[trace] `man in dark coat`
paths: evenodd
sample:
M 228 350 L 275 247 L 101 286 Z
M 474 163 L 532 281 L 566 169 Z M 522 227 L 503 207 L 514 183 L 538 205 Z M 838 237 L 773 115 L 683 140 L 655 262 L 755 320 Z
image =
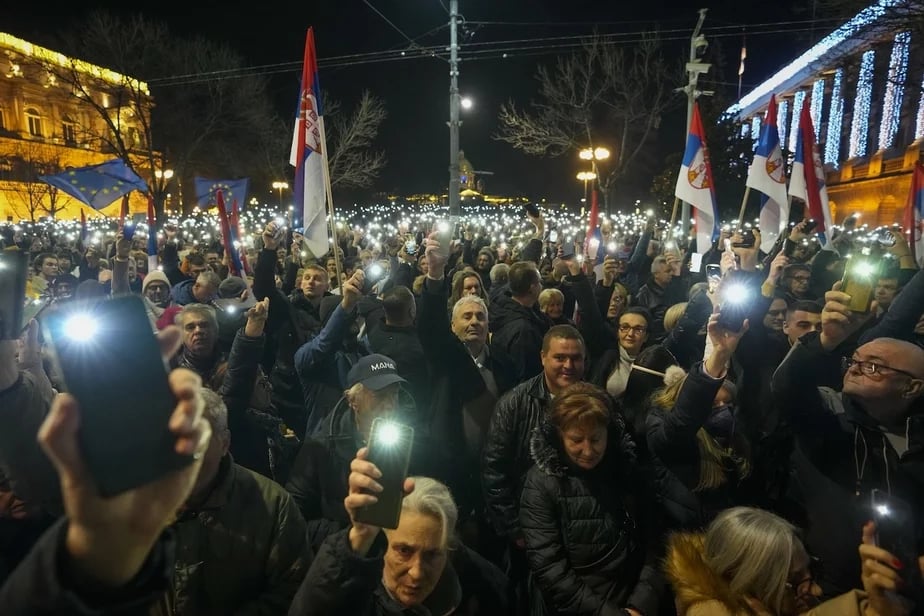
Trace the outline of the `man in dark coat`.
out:
M 491 306 L 490 327 L 493 334 L 491 343 L 492 351 L 505 355 L 514 362 L 516 382 L 520 382 L 533 377 L 540 373 L 542 368 L 539 357 L 543 337 L 551 325 L 549 319 L 538 310 L 537 301 L 542 288 L 541 277 L 536 265 L 532 262 L 520 261 L 510 267 L 508 283 L 509 290 L 498 296 Z
M 915 554 L 924 552 L 924 411 L 921 404 L 924 391 L 924 350 L 909 342 L 892 338 L 874 338 L 856 349 L 851 341 L 869 316 L 848 310 L 849 296 L 837 290 L 826 293 L 821 333 L 809 332 L 797 343 L 774 375 L 773 388 L 778 406 L 787 413 L 794 432 L 796 445 L 792 460 L 792 495 L 805 518 L 797 521 L 805 531 L 806 548 L 825 562 L 824 576 L 818 581 L 828 595 L 859 586 L 860 561 L 851 539 L 870 517 L 871 490 L 877 489 L 908 503 L 912 509 L 909 532 L 915 533 Z M 844 358 L 847 367 L 841 393 L 818 385 L 818 379 Z
M 655 257 L 651 265 L 651 275 L 646 283 L 640 289 L 633 301 L 633 305 L 645 308 L 652 314 L 654 320 L 650 326 L 650 334 L 653 339 L 660 340 L 664 333 L 664 314 L 670 306 L 686 300 L 687 288 L 684 279 L 681 274 L 681 259 L 673 253 L 666 256 Z

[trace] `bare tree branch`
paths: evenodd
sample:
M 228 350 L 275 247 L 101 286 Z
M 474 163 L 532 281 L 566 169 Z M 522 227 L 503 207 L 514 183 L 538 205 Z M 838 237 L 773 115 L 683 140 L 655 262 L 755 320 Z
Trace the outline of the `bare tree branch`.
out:
M 332 188 L 360 188 L 370 186 L 387 162 L 383 151 L 374 152 L 370 150 L 377 136 L 380 125 L 388 115 L 382 101 L 366 90 L 352 114 L 347 117 L 339 113 L 339 103 L 328 99 L 324 111 L 325 117 L 331 119 L 330 127 L 327 132 L 329 152 L 329 163 Z

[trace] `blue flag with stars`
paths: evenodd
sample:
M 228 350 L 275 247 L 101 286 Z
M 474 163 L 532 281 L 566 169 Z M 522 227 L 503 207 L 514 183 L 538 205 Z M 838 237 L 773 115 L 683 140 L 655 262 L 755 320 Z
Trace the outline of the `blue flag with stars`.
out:
M 80 201 L 98 210 L 104 208 L 132 190 L 138 190 L 145 193 L 149 192 L 147 184 L 124 163 L 123 159 L 114 159 L 103 163 L 79 168 L 73 168 L 56 175 L 39 176 L 40 180 L 63 191 Z
M 204 210 L 217 205 L 216 192 L 221 190 L 226 208 L 229 213 L 233 202 L 237 201 L 242 209 L 246 203 L 246 196 L 249 185 L 249 178 L 234 180 L 212 180 L 199 177 L 194 177 L 197 205 Z

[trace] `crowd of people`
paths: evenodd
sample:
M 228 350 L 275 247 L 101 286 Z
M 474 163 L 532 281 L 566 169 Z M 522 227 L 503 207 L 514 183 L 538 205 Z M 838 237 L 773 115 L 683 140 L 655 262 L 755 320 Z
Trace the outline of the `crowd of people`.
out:
M 391 216 L 343 221 L 328 255 L 312 255 L 284 216 L 249 217 L 239 246 L 246 268 L 240 273 L 204 217 L 167 223 L 151 256 L 143 233 L 99 219 L 85 235 L 73 224 L 5 225 L 0 232 L 3 249 L 28 253 L 32 267 L 25 300 L 43 310 L 18 340 L 0 340 L 0 603 L 7 614 L 423 614 L 839 615 L 890 616 L 924 609 L 924 452 L 924 278 L 901 229 L 865 230 L 849 219 L 833 238 L 818 238 L 808 220 L 794 224 L 764 253 L 759 229 L 729 224 L 706 254 L 644 212 L 602 219 L 599 229 L 585 237 L 576 214 L 476 214 L 446 225 L 435 211 L 412 216 L 394 210 Z M 158 341 L 177 403 L 168 423 L 178 452 L 192 456 L 192 465 L 112 497 L 101 497 L 80 451 L 80 402 L 70 395 L 43 340 L 42 320 L 53 311 L 85 310 L 122 294 L 140 296 Z M 414 437 L 397 528 L 378 528 L 362 515 L 383 490 L 382 472 L 368 457 L 372 425 L 380 418 L 413 427 Z M 897 555 L 879 541 L 886 505 L 873 506 L 874 494 L 913 514 L 899 525 L 912 544 Z M 869 299 L 861 310 L 843 273 L 861 253 L 870 260 Z

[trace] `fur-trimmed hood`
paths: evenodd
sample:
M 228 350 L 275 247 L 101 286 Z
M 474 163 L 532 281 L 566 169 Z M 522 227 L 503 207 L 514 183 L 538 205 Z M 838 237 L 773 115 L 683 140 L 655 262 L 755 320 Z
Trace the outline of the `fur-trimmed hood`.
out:
M 568 463 L 561 446 L 561 438 L 557 430 L 546 417 L 533 431 L 530 438 L 530 454 L 537 468 L 547 475 L 561 477 L 574 472 Z M 612 469 L 612 472 L 622 477 L 631 477 L 631 471 L 636 465 L 635 445 L 626 431 L 624 422 L 620 416 L 612 415 L 608 427 L 608 436 L 607 449 L 599 467 Z
M 710 569 L 706 563 L 704 541 L 706 537 L 702 534 L 673 534 L 669 540 L 664 572 L 673 589 L 676 600 L 678 615 L 683 616 L 741 616 L 758 614 L 743 595 L 735 593 L 721 577 Z

